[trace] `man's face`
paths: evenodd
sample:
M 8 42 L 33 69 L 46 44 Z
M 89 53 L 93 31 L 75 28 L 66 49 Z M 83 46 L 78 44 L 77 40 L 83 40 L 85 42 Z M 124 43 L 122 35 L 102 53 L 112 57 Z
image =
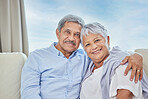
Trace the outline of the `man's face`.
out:
M 62 30 L 60 32 L 57 28 L 56 33 L 58 39 L 58 43 L 56 47 L 57 47 L 57 49 L 61 51 L 63 54 L 66 53 L 71 53 L 76 50 L 78 49 L 80 43 L 80 39 L 81 25 L 77 23 L 71 22 L 65 22 L 64 26 L 60 29 Z

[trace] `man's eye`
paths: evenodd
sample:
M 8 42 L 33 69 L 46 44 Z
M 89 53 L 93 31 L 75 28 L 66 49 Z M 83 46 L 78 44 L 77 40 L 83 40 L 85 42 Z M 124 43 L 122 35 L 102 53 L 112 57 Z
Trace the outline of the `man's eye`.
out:
M 66 31 L 67 34 L 70 34 L 70 31 Z
M 74 35 L 79 37 L 80 35 L 81 34 L 76 33 L 78 34 L 76 34 Z

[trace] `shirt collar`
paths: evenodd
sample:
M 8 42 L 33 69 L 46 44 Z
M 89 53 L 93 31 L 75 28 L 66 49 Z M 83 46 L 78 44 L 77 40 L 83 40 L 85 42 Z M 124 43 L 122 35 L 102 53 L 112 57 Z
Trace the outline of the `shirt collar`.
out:
M 55 48 L 55 47 L 57 44 L 57 42 L 53 42 L 50 47 L 51 51 L 56 55 L 59 56 L 60 55 L 60 51 Z

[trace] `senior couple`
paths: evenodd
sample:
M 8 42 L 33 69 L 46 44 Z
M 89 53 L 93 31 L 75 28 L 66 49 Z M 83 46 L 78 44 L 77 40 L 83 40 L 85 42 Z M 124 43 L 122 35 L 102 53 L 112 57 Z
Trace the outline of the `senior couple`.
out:
M 84 21 L 80 17 L 73 15 L 67 15 L 59 21 L 58 26 L 56 30 L 56 34 L 59 42 L 54 42 L 50 47 L 46 48 L 39 49 L 32 52 L 29 56 L 24 66 L 22 71 L 21 84 L 21 98 L 24 99 L 85 99 L 112 99 L 116 98 L 121 99 L 148 99 L 148 81 L 144 72 L 142 68 L 142 58 L 139 54 L 135 53 L 130 55 L 129 53 L 122 51 L 118 46 L 114 47 L 110 50 L 109 46 L 110 42 L 109 37 L 105 28 L 101 24 L 97 23 L 93 23 L 84 25 Z M 81 40 L 81 42 L 85 52 L 81 49 L 78 49 Z

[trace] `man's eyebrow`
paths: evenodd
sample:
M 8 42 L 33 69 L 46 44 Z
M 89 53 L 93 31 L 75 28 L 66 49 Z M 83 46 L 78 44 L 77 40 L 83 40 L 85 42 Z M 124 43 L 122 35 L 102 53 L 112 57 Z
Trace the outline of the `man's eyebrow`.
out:
M 70 29 L 65 29 L 65 31 L 70 31 Z

